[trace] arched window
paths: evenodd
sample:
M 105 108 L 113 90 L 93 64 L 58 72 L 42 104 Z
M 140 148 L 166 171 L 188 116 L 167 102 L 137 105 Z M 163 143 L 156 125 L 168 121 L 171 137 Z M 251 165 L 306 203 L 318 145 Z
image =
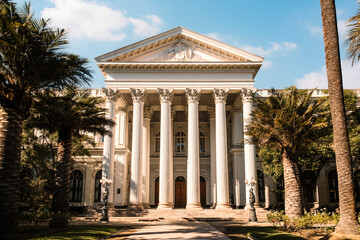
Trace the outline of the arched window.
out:
M 204 153 L 205 151 L 205 137 L 206 137 L 204 133 L 202 132 L 200 132 L 200 139 L 199 137 L 200 142 L 200 146 L 199 150 L 200 148 L 200 153 Z
M 100 181 L 102 177 L 102 172 L 101 170 L 97 172 L 95 178 L 95 185 L 94 198 L 94 202 L 100 202 L 101 196 L 101 185 Z
M 356 170 L 358 171 L 355 171 L 354 176 L 355 194 L 356 201 L 358 201 L 359 203 L 360 199 L 360 170 Z
M 82 202 L 82 197 L 83 179 L 83 174 L 80 170 L 76 170 L 72 172 L 70 176 L 70 201 L 73 202 Z
M 155 136 L 155 152 L 158 153 L 160 152 L 160 132 L 158 132 Z
M 265 188 L 264 175 L 262 171 L 258 170 L 257 171 L 257 181 L 258 199 L 259 197 L 258 201 L 261 202 L 265 202 Z
M 329 192 L 330 202 L 337 202 L 339 201 L 338 186 L 337 171 L 335 170 L 331 170 L 328 174 L 328 182 Z
M 176 133 L 175 138 L 175 142 L 176 146 L 175 151 L 178 153 L 185 153 L 185 149 L 186 135 L 183 131 L 180 130 L 180 131 Z

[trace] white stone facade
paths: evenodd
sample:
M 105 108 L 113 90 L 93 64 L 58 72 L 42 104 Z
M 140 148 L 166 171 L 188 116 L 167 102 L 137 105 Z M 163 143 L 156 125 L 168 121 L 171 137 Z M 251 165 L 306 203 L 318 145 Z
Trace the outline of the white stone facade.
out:
M 234 207 L 244 207 L 248 202 L 248 188 L 244 182 L 259 178 L 255 187 L 256 198 L 264 208 L 279 203 L 282 196 L 276 196 L 276 185 L 269 176 L 263 174 L 260 160 L 256 158 L 256 146 L 246 143 L 244 130 L 253 106 L 253 97 L 269 97 L 268 90 L 254 90 L 254 79 L 263 62 L 263 58 L 232 47 L 215 40 L 183 28 L 179 27 L 169 31 L 119 49 L 96 58 L 97 63 L 104 75 L 106 88 L 102 90 L 92 90 L 93 95 L 106 97 L 106 106 L 109 110 L 108 117 L 114 120 L 116 124 L 112 129 L 112 136 L 94 136 L 98 146 L 90 149 L 91 157 L 77 158 L 73 170 L 79 170 L 83 175 L 82 185 L 72 191 L 82 191 L 82 198 L 72 202 L 72 206 L 89 206 L 96 207 L 99 202 L 98 171 L 102 170 L 102 177 L 112 179 L 113 183 L 110 187 L 109 203 L 114 206 L 141 209 L 152 206 L 161 209 L 171 209 L 177 207 L 184 207 L 188 209 L 200 209 L 204 207 L 215 207 L 219 209 Z M 318 187 L 315 198 L 315 204 L 331 205 L 328 187 Z M 325 167 L 319 179 L 319 185 L 327 185 L 327 172 L 330 167 Z M 321 95 L 320 91 L 315 94 Z

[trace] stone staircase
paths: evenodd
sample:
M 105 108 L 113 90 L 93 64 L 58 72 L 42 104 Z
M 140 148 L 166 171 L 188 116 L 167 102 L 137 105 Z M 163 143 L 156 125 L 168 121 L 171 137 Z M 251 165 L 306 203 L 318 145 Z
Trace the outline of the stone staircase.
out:
M 248 222 L 249 216 L 249 211 L 246 209 L 232 209 L 220 210 L 210 209 L 192 210 L 180 209 L 162 210 L 158 210 L 154 208 L 149 209 L 145 209 L 141 211 L 130 211 L 126 209 L 120 209 L 111 208 L 109 211 L 109 221 L 163 221 L 161 220 L 171 221 L 231 221 Z M 76 220 L 81 221 L 99 221 L 101 216 L 101 210 L 88 208 L 86 212 L 82 214 L 75 218 Z M 258 222 L 266 222 L 267 220 L 266 216 L 268 211 L 263 208 L 257 208 L 256 211 Z
M 99 209 L 87 207 L 85 210 L 85 212 L 75 217 L 75 220 L 80 221 L 98 221 L 100 219 L 101 215 L 101 210 Z
M 249 217 L 248 210 L 240 209 L 230 209 L 222 210 L 208 209 L 196 210 L 176 209 L 166 210 L 146 209 L 142 211 L 127 211 L 125 208 L 120 210 L 111 210 L 110 217 L 109 221 L 125 221 L 129 220 L 146 221 L 158 221 L 162 220 L 173 221 L 194 221 L 198 220 L 211 221 L 235 221 L 248 222 Z M 268 211 L 262 208 L 257 208 L 256 211 L 258 222 L 266 222 L 267 220 L 266 215 Z

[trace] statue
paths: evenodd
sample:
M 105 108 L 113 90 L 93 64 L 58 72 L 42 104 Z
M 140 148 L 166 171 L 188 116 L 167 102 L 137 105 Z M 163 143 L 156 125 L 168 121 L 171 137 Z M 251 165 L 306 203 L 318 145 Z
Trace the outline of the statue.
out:
M 252 186 L 249 191 L 250 192 L 249 197 L 249 201 L 251 208 L 254 208 L 254 205 L 256 200 L 254 192 Z

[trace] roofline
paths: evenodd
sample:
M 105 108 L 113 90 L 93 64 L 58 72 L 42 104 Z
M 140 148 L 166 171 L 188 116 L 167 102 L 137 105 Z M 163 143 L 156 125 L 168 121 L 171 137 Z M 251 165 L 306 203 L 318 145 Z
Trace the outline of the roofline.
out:
M 239 55 L 244 55 L 254 61 L 263 61 L 264 58 L 248 52 L 232 46 L 207 36 L 198 33 L 185 28 L 179 26 L 170 30 L 142 40 L 126 46 L 115 50 L 105 54 L 95 57 L 95 61 L 105 61 L 110 59 L 118 54 L 123 54 L 142 47 L 168 37 L 173 36 L 177 34 L 182 34 L 195 39 L 203 42 L 205 41 L 216 46 L 216 47 L 223 48 L 224 50 L 237 53 Z

